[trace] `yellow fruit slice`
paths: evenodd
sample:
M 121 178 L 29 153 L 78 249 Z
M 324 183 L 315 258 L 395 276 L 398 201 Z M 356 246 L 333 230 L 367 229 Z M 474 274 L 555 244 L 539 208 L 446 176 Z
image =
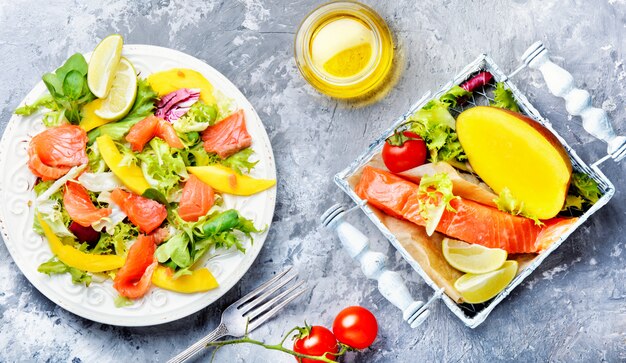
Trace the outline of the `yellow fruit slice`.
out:
M 494 248 L 489 248 L 476 244 L 472 244 L 452 239 L 445 238 L 442 244 L 443 254 L 447 262 L 453 267 L 458 270 L 466 273 L 479 274 L 487 273 L 499 269 L 505 262 L 508 254 L 505 250 Z
M 154 285 L 167 290 L 183 293 L 193 293 L 206 291 L 219 287 L 218 282 L 207 268 L 202 268 L 194 270 L 190 275 L 183 275 L 175 279 L 174 279 L 172 271 L 170 268 L 159 265 L 154 271 L 152 278 L 152 282 Z
M 96 99 L 88 103 L 83 106 L 81 111 L 82 115 L 79 125 L 82 128 L 87 132 L 91 130 L 107 123 L 111 122 L 111 120 L 106 120 L 101 118 L 95 114 L 95 111 L 101 107 L 103 99 Z
M 61 261 L 67 265 L 84 271 L 93 272 L 102 272 L 117 269 L 124 265 L 125 259 L 116 255 L 100 255 L 88 254 L 73 247 L 65 244 L 56 236 L 52 230 L 37 212 L 36 216 L 53 253 Z
M 187 170 L 198 177 L 202 181 L 218 191 L 230 194 L 246 196 L 258 193 L 270 188 L 276 184 L 276 180 L 259 179 L 253 178 L 249 176 L 237 174 L 234 170 L 221 165 L 210 165 L 206 166 L 188 167 Z
M 457 279 L 454 286 L 463 297 L 464 302 L 475 304 L 487 301 L 494 297 L 499 293 L 512 281 L 516 274 L 518 269 L 517 261 L 510 260 L 505 262 L 500 269 L 490 272 L 482 274 L 466 274 Z
M 100 108 L 95 110 L 95 114 L 99 117 L 103 119 L 112 121 L 121 119 L 129 112 L 133 105 L 137 94 L 137 79 L 136 72 L 132 64 L 127 59 L 123 58 L 119 62 L 109 94 L 103 101 Z
M 206 104 L 215 104 L 216 102 L 213 93 L 213 86 L 203 75 L 196 71 L 190 69 L 177 68 L 159 72 L 152 74 L 148 77 L 148 81 L 152 89 L 161 97 L 167 94 L 182 88 L 193 88 L 200 89 L 200 99 Z
M 132 191 L 136 194 L 141 195 L 149 188 L 151 187 L 145 178 L 140 167 L 134 164 L 127 166 L 120 166 L 123 157 L 117 148 L 113 140 L 107 135 L 102 135 L 96 139 L 96 143 L 104 161 L 114 174 Z
M 568 154 L 558 140 L 550 131 L 534 120 L 521 114 L 494 107 L 477 106 L 463 112 L 457 117 L 456 129 L 460 143 L 466 153 L 471 166 L 478 176 L 499 195 L 506 187 L 516 201 L 523 204 L 523 211 L 528 215 L 542 219 L 548 219 L 557 215 L 563 206 L 568 190 L 572 169 Z
M 123 39 L 121 35 L 117 34 L 113 34 L 106 37 L 98 44 L 93 52 L 89 62 L 87 78 L 89 88 L 94 95 L 99 98 L 103 98 L 107 97 L 113 81 L 121 56 L 123 44 Z

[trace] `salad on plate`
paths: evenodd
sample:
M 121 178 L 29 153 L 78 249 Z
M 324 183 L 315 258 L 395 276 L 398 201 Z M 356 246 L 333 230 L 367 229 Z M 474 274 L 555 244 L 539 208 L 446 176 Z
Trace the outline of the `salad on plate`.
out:
M 250 196 L 273 187 L 276 180 L 258 179 L 249 175 L 257 163 L 246 123 L 246 114 L 196 70 L 179 68 L 138 76 L 132 63 L 122 56 L 123 38 L 112 34 L 101 41 L 88 61 L 79 53 L 72 55 L 61 67 L 41 77 L 49 93 L 32 104 L 19 107 L 14 113 L 21 115 L 39 114 L 46 129 L 33 137 L 28 146 L 28 167 L 37 180 L 34 189 L 34 230 L 46 238 L 54 257 L 39 266 L 38 271 L 49 275 L 70 274 L 73 283 L 87 285 L 112 280 L 112 285 L 119 295 L 115 305 L 125 305 L 144 296 L 152 286 L 180 293 L 196 293 L 216 288 L 219 284 L 204 263 L 221 250 L 235 249 L 244 252 L 247 241 L 267 227 L 258 225 L 237 210 L 224 207 L 224 195 Z

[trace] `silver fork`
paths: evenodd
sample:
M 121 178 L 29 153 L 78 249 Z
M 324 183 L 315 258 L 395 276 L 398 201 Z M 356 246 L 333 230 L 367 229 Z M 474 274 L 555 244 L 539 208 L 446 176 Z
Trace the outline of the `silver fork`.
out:
M 180 363 L 186 361 L 205 348 L 208 343 L 215 341 L 225 336 L 241 337 L 258 327 L 269 319 L 290 302 L 305 292 L 307 288 L 301 288 L 305 281 L 299 281 L 290 287 L 276 295 L 277 291 L 285 286 L 297 277 L 297 273 L 288 274 L 293 267 L 289 267 L 273 278 L 267 281 L 231 305 L 223 311 L 220 323 L 216 329 L 167 362 L 170 363 Z

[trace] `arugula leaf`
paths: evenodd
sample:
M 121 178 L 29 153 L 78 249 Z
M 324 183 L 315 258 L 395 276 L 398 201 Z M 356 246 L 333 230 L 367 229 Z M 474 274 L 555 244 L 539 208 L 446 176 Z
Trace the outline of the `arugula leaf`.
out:
M 92 276 L 83 271 L 73 267 L 71 267 L 60 261 L 56 257 L 52 257 L 49 261 L 41 264 L 38 268 L 38 271 L 47 275 L 69 273 L 71 276 L 73 284 L 84 284 L 85 286 L 89 286 L 92 280 Z
M 526 212 L 523 201 L 520 201 L 515 198 L 509 189 L 505 187 L 501 191 L 498 197 L 493 200 L 496 204 L 499 210 L 506 212 L 513 215 L 519 215 L 533 220 L 535 224 L 540 226 L 544 224 L 537 217 Z
M 108 135 L 114 140 L 121 140 L 127 134 L 131 127 L 151 114 L 155 106 L 154 103 L 157 98 L 157 94 L 151 87 L 146 79 L 138 79 L 137 88 L 137 95 L 133 106 L 128 114 L 118 122 L 109 123 L 101 126 L 93 130 L 88 133 L 89 142 L 90 144 L 94 142 L 96 138 L 102 135 Z
M 516 112 L 520 111 L 519 107 L 513 95 L 511 90 L 505 88 L 504 82 L 498 82 L 494 91 L 494 101 L 490 104 L 493 106 L 510 110 Z

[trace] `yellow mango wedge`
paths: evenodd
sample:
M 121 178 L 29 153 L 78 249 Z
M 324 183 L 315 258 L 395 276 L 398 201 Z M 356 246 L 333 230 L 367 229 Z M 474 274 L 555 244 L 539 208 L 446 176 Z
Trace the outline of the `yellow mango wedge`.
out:
M 123 166 L 119 165 L 123 157 L 117 148 L 113 140 L 107 135 L 102 135 L 96 139 L 96 143 L 104 161 L 114 174 L 132 191 L 136 194 L 141 195 L 143 194 L 145 190 L 151 187 L 145 178 L 141 169 L 137 165 Z
M 164 289 L 181 293 L 194 293 L 207 291 L 218 287 L 219 286 L 215 278 L 207 268 L 202 268 L 195 270 L 189 275 L 184 275 L 174 279 L 172 270 L 167 267 L 159 265 L 155 270 L 152 276 L 152 283 L 156 286 Z
M 245 175 L 240 175 L 230 168 L 217 164 L 215 165 L 188 167 L 187 169 L 190 173 L 195 175 L 203 182 L 220 192 L 236 195 L 247 196 L 255 194 L 270 188 L 276 184 L 276 180 L 258 179 Z
M 111 120 L 106 120 L 101 118 L 95 114 L 95 110 L 99 109 L 102 105 L 103 99 L 96 99 L 82 106 L 82 118 L 79 124 L 79 126 L 87 132 L 105 124 L 111 122 Z
M 102 272 L 120 268 L 125 264 L 125 259 L 116 255 L 96 255 L 85 253 L 71 246 L 65 244 L 55 235 L 51 229 L 38 213 L 36 216 L 47 239 L 51 249 L 58 259 L 67 265 L 88 272 Z
M 182 88 L 195 88 L 200 89 L 200 99 L 207 104 L 215 104 L 215 98 L 213 94 L 213 85 L 203 76 L 199 72 L 189 69 L 175 68 L 169 70 L 155 73 L 148 76 L 148 81 L 153 90 L 161 97 L 167 94 Z

